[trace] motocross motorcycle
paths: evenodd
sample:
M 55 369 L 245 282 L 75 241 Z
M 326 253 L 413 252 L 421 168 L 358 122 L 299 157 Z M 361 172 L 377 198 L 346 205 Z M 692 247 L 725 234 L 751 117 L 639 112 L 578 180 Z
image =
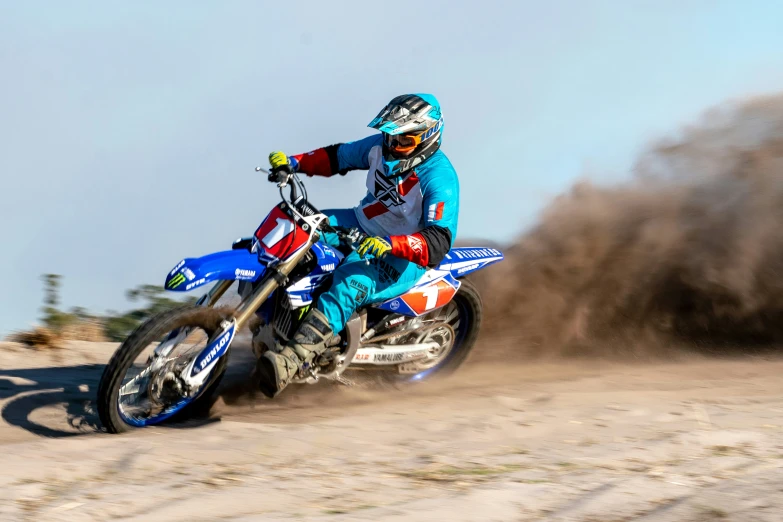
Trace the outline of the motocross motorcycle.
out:
M 256 357 L 277 343 L 284 343 L 292 336 L 319 293 L 328 288 L 335 268 L 365 237 L 360 230 L 329 226 L 329 218 L 308 202 L 306 190 L 298 175 L 288 171 L 270 172 L 258 167 L 279 189 L 282 202 L 273 208 L 252 236 L 236 240 L 230 250 L 180 261 L 167 275 L 165 289 L 185 293 L 213 282 L 213 286 L 194 304 L 155 315 L 140 326 L 120 345 L 105 369 L 99 384 L 97 406 L 102 425 L 112 434 L 159 423 L 176 415 L 185 417 L 216 401 L 218 386 L 226 370 L 232 343 L 243 327 L 251 326 Z M 476 341 L 482 318 L 482 301 L 475 287 L 463 276 L 503 259 L 503 254 L 494 248 L 453 248 L 438 267 L 428 270 L 411 290 L 396 298 L 366 306 L 352 316 L 343 330 L 331 340 L 329 348 L 296 376 L 292 383 L 314 383 L 322 379 L 353 384 L 343 373 L 348 369 L 384 371 L 387 378 L 405 381 L 419 381 L 437 374 L 448 374 L 461 365 Z M 234 308 L 216 306 L 217 301 L 235 284 L 241 302 Z M 318 240 L 324 232 L 337 235 L 341 246 L 335 249 Z

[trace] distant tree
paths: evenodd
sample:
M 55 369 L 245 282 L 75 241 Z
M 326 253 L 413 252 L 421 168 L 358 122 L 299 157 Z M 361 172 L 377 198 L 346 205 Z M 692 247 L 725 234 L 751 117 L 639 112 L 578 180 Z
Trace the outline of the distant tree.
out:
M 182 301 L 166 297 L 164 289 L 159 286 L 146 284 L 127 291 L 125 296 L 132 302 L 146 302 L 147 306 L 124 313 L 110 312 L 105 322 L 105 334 L 110 340 L 122 342 L 142 323 L 152 316 L 168 310 L 189 304 L 195 304 L 197 297 L 189 297 Z
M 109 340 L 120 342 L 125 340 L 130 334 L 143 320 L 143 318 L 135 317 L 130 313 L 123 314 L 110 312 L 104 323 L 104 333 Z
M 44 305 L 41 310 L 43 314 L 41 319 L 45 326 L 51 330 L 58 331 L 64 326 L 74 320 L 74 316 L 70 314 L 63 312 L 59 309 L 60 299 L 60 291 L 62 276 L 57 274 L 44 274 L 41 278 L 44 284 Z
M 183 300 L 178 300 L 167 297 L 164 289 L 160 286 L 145 284 L 127 291 L 126 296 L 130 301 L 143 303 L 141 307 L 127 312 L 120 312 L 110 311 L 104 316 L 95 316 L 82 307 L 72 307 L 69 312 L 63 312 L 60 308 L 60 290 L 62 283 L 62 276 L 57 274 L 43 274 L 41 278 L 44 284 L 44 305 L 41 309 L 42 313 L 41 321 L 50 331 L 59 332 L 67 325 L 73 322 L 96 320 L 102 322 L 105 336 L 113 341 L 123 341 L 143 322 L 154 315 L 184 305 L 195 304 L 197 297 L 189 297 Z
M 68 313 L 72 316 L 80 320 L 89 320 L 96 319 L 96 317 L 88 312 L 85 308 L 77 306 L 76 307 L 72 307 Z

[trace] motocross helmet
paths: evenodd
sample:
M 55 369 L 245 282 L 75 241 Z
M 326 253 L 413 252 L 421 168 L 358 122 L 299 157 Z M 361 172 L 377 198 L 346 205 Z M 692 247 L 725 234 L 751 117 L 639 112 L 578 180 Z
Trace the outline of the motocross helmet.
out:
M 439 103 L 433 94 L 406 94 L 393 98 L 370 123 L 368 127 L 380 130 L 383 134 L 382 152 L 386 168 L 386 177 L 398 176 L 407 172 L 428 159 L 440 148 L 442 136 L 443 120 Z

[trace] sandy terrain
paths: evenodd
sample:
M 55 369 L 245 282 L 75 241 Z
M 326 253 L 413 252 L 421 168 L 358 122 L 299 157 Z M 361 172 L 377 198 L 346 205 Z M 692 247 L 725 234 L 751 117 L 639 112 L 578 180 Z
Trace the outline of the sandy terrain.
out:
M 4 452 L 0 483 L 0 520 L 369 520 L 478 520 L 669 521 L 752 520 L 779 521 L 783 510 L 783 360 L 749 359 L 690 359 L 665 363 L 552 362 L 510 367 L 474 366 L 443 382 L 403 388 L 365 389 L 328 386 L 293 389 L 276 402 L 231 391 L 218 405 L 213 418 L 116 437 L 98 433 L 92 401 L 102 366 L 115 346 L 111 344 L 75 343 L 65 351 L 36 352 L 14 345 L 0 344 L 0 447 Z M 237 349 L 230 382 L 240 388 L 249 358 Z
M 690 355 L 673 347 L 740 353 L 783 344 L 783 232 L 782 134 L 783 96 L 756 99 L 714 113 L 643 154 L 628 181 L 611 187 L 581 181 L 544 209 L 537 224 L 504 249 L 506 261 L 474 276 L 485 297 L 483 331 L 515 340 L 478 345 L 469 364 L 449 380 L 400 388 L 316 386 L 291 389 L 274 402 L 243 391 L 252 361 L 247 350 L 234 349 L 227 387 L 211 418 L 115 436 L 100 433 L 93 405 L 97 382 L 114 344 L 75 343 L 63 350 L 42 352 L 0 343 L 0 520 L 235 520 L 512 521 L 545 520 L 588 522 L 651 521 L 783 521 L 783 359 L 752 356 L 719 359 Z M 592 354 L 592 358 L 520 362 L 522 356 Z

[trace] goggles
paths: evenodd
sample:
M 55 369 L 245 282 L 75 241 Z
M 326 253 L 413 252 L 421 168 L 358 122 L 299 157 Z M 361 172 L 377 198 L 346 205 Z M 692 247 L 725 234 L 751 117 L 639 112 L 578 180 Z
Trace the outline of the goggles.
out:
M 393 152 L 405 154 L 413 151 L 415 148 L 421 144 L 423 133 L 415 134 L 408 134 L 392 135 L 384 133 L 384 143 L 387 148 Z

